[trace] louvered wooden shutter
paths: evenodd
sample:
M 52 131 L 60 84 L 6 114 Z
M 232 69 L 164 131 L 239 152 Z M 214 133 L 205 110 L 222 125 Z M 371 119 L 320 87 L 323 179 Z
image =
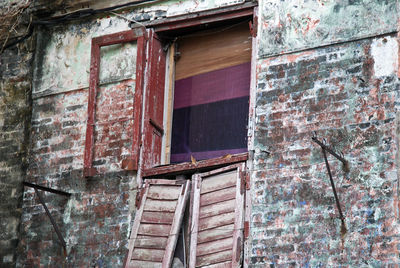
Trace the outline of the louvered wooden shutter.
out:
M 166 59 L 166 55 L 161 42 L 157 37 L 153 30 L 150 30 L 149 35 L 149 53 L 148 80 L 146 88 L 146 100 L 144 120 L 144 133 L 143 162 L 144 168 L 150 168 L 156 165 L 159 165 L 161 160 L 162 140 L 164 134 L 163 125 L 164 102 L 165 82 Z
M 179 183 L 175 181 L 167 180 L 146 180 L 142 197 L 141 196 L 140 206 L 136 214 L 131 234 L 129 245 L 129 252 L 127 258 L 125 267 L 138 267 L 143 268 L 147 267 L 151 268 L 156 267 L 169 268 L 172 262 L 173 256 L 185 208 L 187 202 L 190 185 L 189 181 Z
M 216 267 L 239 267 L 240 263 L 243 240 L 244 206 L 244 186 L 242 186 L 244 164 L 238 164 L 200 174 L 195 174 L 193 180 L 193 188 L 192 192 L 193 204 L 191 214 L 190 261 L 189 267 Z

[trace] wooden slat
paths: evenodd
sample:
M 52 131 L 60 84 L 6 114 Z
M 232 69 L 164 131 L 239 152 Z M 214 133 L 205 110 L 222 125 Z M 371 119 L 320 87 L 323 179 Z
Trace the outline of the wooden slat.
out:
M 153 223 L 172 224 L 174 214 L 170 212 L 154 212 L 144 211 L 142 216 L 141 223 Z
M 229 224 L 233 224 L 235 221 L 235 214 L 236 213 L 232 212 L 230 213 L 222 214 L 206 218 L 200 219 L 198 225 L 199 223 L 199 231 L 200 231 L 217 227 L 223 226 Z
M 237 174 L 237 170 L 233 170 L 233 171 L 216 175 L 209 179 L 205 178 L 206 179 L 203 179 L 202 185 L 201 194 L 204 194 L 213 191 L 226 188 L 233 186 L 236 186 Z
M 171 266 L 177 241 L 179 236 L 179 232 L 182 221 L 183 220 L 184 212 L 188 198 L 190 189 L 190 181 L 186 181 L 186 183 L 181 186 L 182 193 L 179 197 L 178 203 L 170 231 L 167 243 L 163 260 L 162 266 L 168 268 Z
M 232 268 L 233 266 L 232 267 L 232 262 L 230 261 L 226 261 L 228 262 L 224 262 L 215 264 L 208 265 L 207 268 Z
M 199 267 L 212 264 L 220 263 L 224 262 L 229 261 L 232 259 L 232 250 L 228 250 L 224 251 L 216 253 L 203 256 L 197 258 L 196 261 L 196 267 Z
M 195 35 L 189 37 L 185 37 L 178 41 L 178 51 L 182 55 L 176 63 L 175 78 L 177 80 L 203 73 L 241 64 L 246 62 L 250 62 L 251 58 L 251 36 L 249 32 L 249 27 L 247 22 L 242 23 L 242 24 L 229 28 L 225 26 L 219 29 L 215 29 L 203 32 L 201 37 Z
M 200 213 L 199 218 L 201 219 L 207 217 L 214 216 L 216 215 L 235 211 L 235 200 L 233 199 L 229 200 L 201 207 L 200 209 Z
M 161 262 L 142 261 L 139 260 L 131 260 L 128 267 L 131 268 L 161 268 Z
M 239 168 L 237 184 L 236 190 L 235 221 L 235 228 L 233 236 L 234 240 L 233 247 L 232 263 L 232 267 L 240 267 L 241 263 L 241 258 L 243 250 L 243 246 L 244 242 L 243 238 L 244 218 L 244 191 L 241 190 L 241 182 L 245 179 L 243 171 L 245 170 L 245 164 L 243 163 Z
M 158 200 L 154 200 L 148 199 L 144 207 L 144 211 L 151 211 L 170 212 L 175 212 L 176 204 L 177 206 L 177 201 L 172 201 Z
M 160 236 L 167 237 L 169 234 L 169 230 L 170 232 L 171 225 L 157 224 L 143 224 L 141 223 L 139 227 L 138 234 L 143 235 Z
M 198 244 L 196 253 L 198 257 L 207 255 L 227 250 L 232 250 L 233 244 L 233 240 L 232 236 L 227 238 L 218 240 L 205 243 L 202 244 Z
M 190 268 L 194 268 L 196 265 L 196 252 L 198 233 L 199 223 L 198 225 L 199 218 L 200 198 L 201 182 L 201 178 L 200 174 L 195 174 L 192 179 L 192 189 L 193 187 L 192 195 L 192 199 L 193 201 L 191 213 L 190 238 L 190 245 L 189 262 L 189 266 Z
M 167 242 L 168 237 L 154 237 L 152 236 L 138 235 L 135 241 L 135 247 L 142 248 L 148 248 L 161 249 L 165 249 Z
M 198 244 L 205 243 L 211 241 L 228 237 L 232 237 L 234 229 L 234 224 L 228 224 L 230 225 L 226 225 L 218 227 L 214 229 L 210 229 L 198 232 L 198 235 L 197 240 Z
M 175 74 L 175 64 L 174 60 L 175 54 L 175 42 L 169 48 L 168 60 L 168 64 L 167 66 L 168 70 L 166 80 L 167 84 L 167 88 L 165 93 L 165 97 L 167 100 L 166 104 L 164 108 L 166 115 L 172 115 L 173 111 L 174 88 Z M 166 128 L 165 137 L 164 162 L 166 163 L 170 163 L 171 145 L 172 123 L 172 116 L 167 116 L 165 124 L 165 130 Z
M 200 197 L 200 205 L 202 206 L 206 206 L 212 204 L 221 202 L 233 199 L 235 199 L 236 195 L 236 187 L 230 187 L 232 188 L 228 188 L 217 191 L 204 194 L 203 193 Z
M 149 249 L 135 248 L 132 255 L 132 260 L 139 260 L 156 262 L 160 262 L 163 260 L 164 250 L 154 249 Z
M 179 196 L 181 189 L 181 185 L 172 185 L 168 186 L 162 185 L 151 185 L 149 190 L 148 197 L 149 198 L 153 199 L 168 200 L 177 200 Z

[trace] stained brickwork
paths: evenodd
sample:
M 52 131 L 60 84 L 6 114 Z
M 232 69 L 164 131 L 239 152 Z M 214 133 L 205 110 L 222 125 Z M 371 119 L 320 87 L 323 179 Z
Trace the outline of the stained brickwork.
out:
M 31 107 L 30 109 L 31 71 L 32 48 L 28 42 L 7 50 L 0 54 L 0 220 L 0 267 L 14 267 L 16 256 L 15 252 L 18 244 L 21 213 L 22 194 L 23 190 L 22 183 L 25 177 L 28 134 L 28 130 L 30 119 Z
M 121 266 L 127 251 L 127 242 L 133 210 L 133 203 L 136 193 L 135 178 L 134 174 L 123 171 L 120 166 L 124 150 L 129 151 L 131 147 L 128 137 L 132 122 L 132 113 L 134 80 L 133 79 L 99 87 L 96 109 L 95 154 L 94 165 L 100 175 L 88 178 L 83 177 L 83 160 L 86 128 L 88 96 L 87 88 L 68 91 L 44 96 L 34 97 L 32 104 L 32 125 L 30 135 L 31 152 L 29 156 L 29 166 L 27 170 L 27 181 L 72 193 L 71 197 L 61 197 L 51 193 L 45 195 L 45 201 L 67 244 L 66 252 L 64 252 L 61 244 L 33 189 L 26 189 L 24 195 L 21 239 L 17 266 L 60 266 L 65 265 L 74 267 L 92 265 L 111 267 Z
M 94 166 L 100 174 L 112 170 L 118 170 L 123 159 L 129 157 L 131 154 L 133 131 L 133 112 L 135 80 L 131 79 L 115 85 L 109 85 L 99 88 L 96 105 L 95 127 L 94 140 Z
M 379 266 L 394 265 L 399 263 L 398 202 L 398 194 L 396 162 L 397 156 L 397 115 L 399 92 L 399 84 L 395 65 L 383 75 L 377 74 L 377 65 L 383 56 L 389 62 L 391 57 L 397 57 L 396 36 L 387 36 L 380 38 L 373 38 L 265 59 L 259 62 L 256 109 L 255 156 L 252 182 L 254 195 L 252 199 L 250 264 L 254 267 L 262 267 L 266 265 L 311 267 L 345 265 L 356 267 L 366 265 Z M 333 157 L 328 157 L 344 214 L 347 231 L 342 230 L 339 217 L 320 146 L 310 141 L 314 131 L 319 139 L 324 140 L 338 151 L 342 151 L 349 164 L 348 171 Z M 387 50 L 385 55 L 375 56 L 377 46 Z

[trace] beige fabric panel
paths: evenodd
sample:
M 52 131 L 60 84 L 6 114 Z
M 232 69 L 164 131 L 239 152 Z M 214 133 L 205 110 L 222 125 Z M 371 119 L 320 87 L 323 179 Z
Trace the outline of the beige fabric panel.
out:
M 175 72 L 175 80 L 181 79 L 208 72 L 221 69 L 237 65 L 251 61 L 251 37 L 248 23 L 244 22 L 236 25 L 226 26 L 219 28 L 196 33 L 189 36 L 178 39 L 178 52 L 180 52 L 180 58 L 176 61 Z

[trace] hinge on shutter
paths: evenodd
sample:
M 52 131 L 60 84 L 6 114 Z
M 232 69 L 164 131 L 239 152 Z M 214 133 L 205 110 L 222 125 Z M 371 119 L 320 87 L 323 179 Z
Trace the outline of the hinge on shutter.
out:
M 249 172 L 246 171 L 245 176 L 245 180 L 246 190 L 250 190 L 250 176 Z
M 245 221 L 244 224 L 244 237 L 245 241 L 247 239 L 249 235 L 250 229 L 249 221 Z
M 249 21 L 249 24 L 250 32 L 252 36 L 252 37 L 256 37 L 257 35 L 257 21 L 251 22 L 253 21 Z
M 241 193 L 243 194 L 245 190 L 250 190 L 250 177 L 248 172 L 246 171 L 242 171 L 241 178 Z
M 144 195 L 145 187 L 144 187 L 140 189 L 141 190 L 137 192 L 135 203 L 135 207 L 138 208 L 140 207 L 143 195 Z

